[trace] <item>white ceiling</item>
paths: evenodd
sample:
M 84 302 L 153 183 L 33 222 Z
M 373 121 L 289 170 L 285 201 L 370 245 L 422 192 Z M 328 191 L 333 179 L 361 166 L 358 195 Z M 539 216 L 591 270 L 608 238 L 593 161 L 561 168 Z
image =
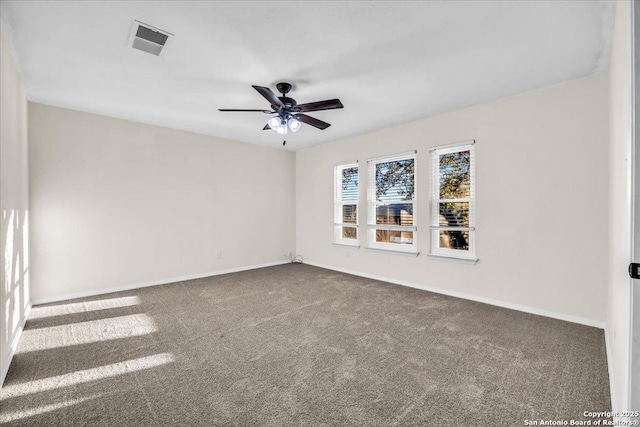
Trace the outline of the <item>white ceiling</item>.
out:
M 261 131 L 269 116 L 259 113 L 221 113 L 218 108 L 268 108 L 268 103 L 250 85 L 274 86 L 277 81 L 289 81 L 296 87 L 290 96 L 303 103 L 339 97 L 346 108 L 309 114 L 333 125 L 323 131 L 305 125 L 298 133 L 287 136 L 287 149 L 302 148 L 468 106 L 547 85 L 607 71 L 614 3 L 602 1 L 351 2 L 307 1 L 290 2 L 94 1 L 2 1 L 0 8 L 4 29 L 12 44 L 28 97 L 32 101 L 275 147 L 281 146 L 282 137 L 271 131 Z M 159 58 L 131 48 L 128 43 L 134 19 L 176 34 Z

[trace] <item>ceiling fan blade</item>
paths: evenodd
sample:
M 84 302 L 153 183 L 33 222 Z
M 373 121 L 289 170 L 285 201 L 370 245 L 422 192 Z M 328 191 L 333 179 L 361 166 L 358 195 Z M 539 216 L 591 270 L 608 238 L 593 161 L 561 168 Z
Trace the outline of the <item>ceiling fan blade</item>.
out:
M 268 123 L 262 130 L 271 130 L 270 126 L 269 125 Z
M 252 87 L 256 90 L 265 98 L 269 101 L 271 106 L 278 107 L 284 107 L 284 105 L 277 96 L 270 88 L 253 85 Z
M 343 108 L 343 105 L 339 99 L 332 99 L 328 100 L 296 105 L 300 112 L 308 112 L 333 109 L 338 109 Z
M 262 112 L 266 114 L 275 113 L 275 111 L 268 110 L 254 109 L 218 109 L 218 111 L 225 112 Z
M 307 124 L 317 128 L 323 130 L 331 126 L 329 123 L 320 120 L 304 114 L 296 114 L 296 117 L 299 121 Z

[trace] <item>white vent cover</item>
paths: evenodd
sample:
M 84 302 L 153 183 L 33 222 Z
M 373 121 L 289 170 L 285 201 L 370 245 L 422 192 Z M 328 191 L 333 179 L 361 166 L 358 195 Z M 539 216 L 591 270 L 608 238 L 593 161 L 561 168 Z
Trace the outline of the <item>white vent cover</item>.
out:
M 138 21 L 134 21 L 130 45 L 135 49 L 158 56 L 159 56 L 169 39 L 173 34 L 159 29 L 150 25 Z

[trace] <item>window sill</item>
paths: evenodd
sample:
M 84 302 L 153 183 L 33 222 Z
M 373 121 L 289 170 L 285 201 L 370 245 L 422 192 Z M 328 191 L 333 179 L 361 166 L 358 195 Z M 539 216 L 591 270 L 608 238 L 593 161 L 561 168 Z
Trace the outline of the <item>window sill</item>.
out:
M 427 254 L 428 257 L 437 260 L 445 261 L 450 262 L 468 264 L 475 265 L 480 260 L 476 258 L 469 258 L 457 257 L 442 255 L 433 254 L 429 253 L 431 254 Z
M 352 243 L 340 242 L 333 242 L 333 245 L 350 248 L 355 249 L 359 249 L 360 247 L 361 246 L 357 243 L 353 244 Z
M 419 252 L 413 252 L 397 250 L 390 249 L 386 249 L 370 247 L 366 247 L 365 249 L 371 251 L 387 253 L 389 253 L 397 255 L 413 257 L 417 257 L 419 256 Z

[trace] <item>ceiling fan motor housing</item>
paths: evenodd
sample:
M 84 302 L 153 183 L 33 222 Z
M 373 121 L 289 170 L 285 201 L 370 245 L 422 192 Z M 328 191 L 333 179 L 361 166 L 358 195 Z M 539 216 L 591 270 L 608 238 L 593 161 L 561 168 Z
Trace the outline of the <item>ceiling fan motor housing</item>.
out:
M 297 103 L 295 99 L 286 96 L 287 93 L 291 91 L 292 87 L 290 83 L 285 82 L 281 82 L 276 84 L 277 90 L 282 93 L 283 96 L 279 97 L 280 101 L 284 104 L 284 108 L 285 112 L 290 112 L 291 108 L 297 105 Z M 274 105 L 274 111 L 279 109 Z M 282 113 L 282 109 L 279 111 Z
M 279 97 L 279 98 L 284 105 L 286 110 L 289 110 L 297 105 L 297 103 L 295 99 L 283 96 L 284 97 Z

